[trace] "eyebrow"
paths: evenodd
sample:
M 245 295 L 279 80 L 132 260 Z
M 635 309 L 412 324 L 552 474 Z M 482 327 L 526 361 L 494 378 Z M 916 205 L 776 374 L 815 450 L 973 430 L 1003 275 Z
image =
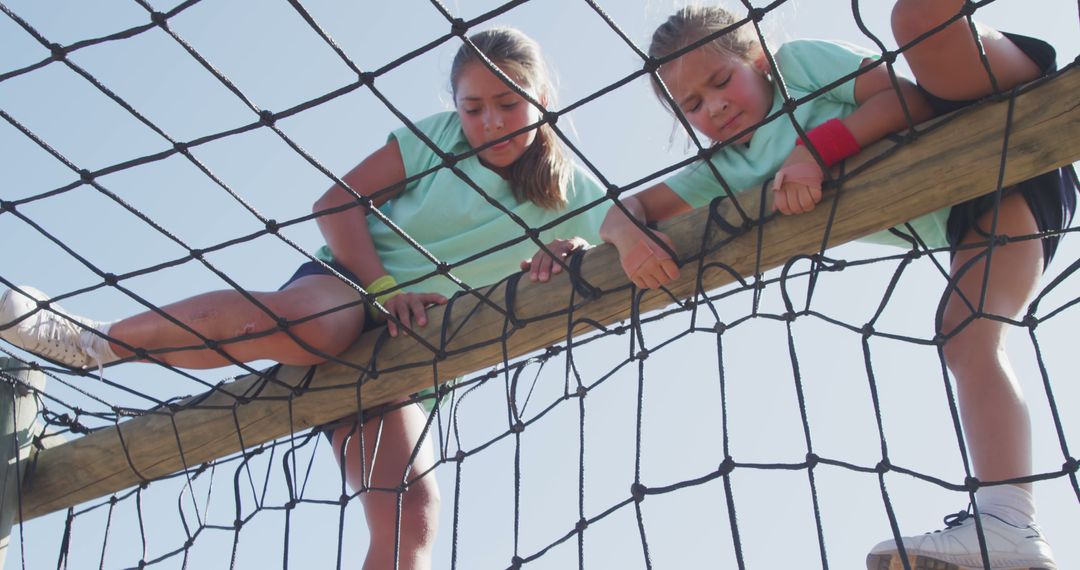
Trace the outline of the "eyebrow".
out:
M 721 69 L 717 69 L 710 74 L 704 84 L 712 84 L 719 73 L 720 74 L 723 70 Z M 694 99 L 697 95 L 692 93 L 679 101 L 678 103 L 680 107 L 684 107 L 688 102 Z
M 497 94 L 492 97 L 493 99 L 497 99 L 516 94 L 512 91 L 506 91 Z M 483 97 L 477 96 L 465 96 L 460 99 L 466 101 L 478 101 L 483 100 Z

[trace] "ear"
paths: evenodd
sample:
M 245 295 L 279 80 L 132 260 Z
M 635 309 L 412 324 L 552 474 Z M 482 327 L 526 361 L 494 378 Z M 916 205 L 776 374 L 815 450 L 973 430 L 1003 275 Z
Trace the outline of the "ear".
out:
M 772 70 L 764 50 L 761 50 L 756 57 L 752 60 L 752 64 L 755 69 L 764 76 L 767 77 L 771 76 Z

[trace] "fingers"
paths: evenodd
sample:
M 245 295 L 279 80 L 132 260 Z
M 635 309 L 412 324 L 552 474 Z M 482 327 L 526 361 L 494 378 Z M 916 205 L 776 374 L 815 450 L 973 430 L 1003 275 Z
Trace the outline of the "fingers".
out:
M 530 281 L 534 281 L 546 282 L 550 277 L 554 261 L 552 257 L 543 251 L 538 251 L 534 256 L 530 272 Z M 552 252 L 559 256 L 559 252 Z
M 822 201 L 823 195 L 821 185 L 812 185 L 808 187 L 808 188 L 812 203 L 811 210 L 814 206 Z
M 562 263 L 572 252 L 587 247 L 588 243 L 578 237 L 567 240 L 554 240 L 545 248 L 558 258 L 559 262 L 551 255 L 542 249 L 537 252 L 531 260 L 525 260 L 521 262 L 521 269 L 529 271 L 529 276 L 531 281 L 547 282 L 550 277 L 563 271 Z
M 666 277 L 670 280 L 676 279 L 680 273 L 678 266 L 673 259 L 665 259 L 660 261 L 660 267 Z
M 409 315 L 409 306 L 405 299 L 408 293 L 402 293 L 387 301 L 384 306 L 392 318 L 387 319 L 388 331 L 392 337 L 396 337 L 399 331 L 399 327 L 405 327 L 407 328 L 411 326 L 411 319 Z
M 677 264 L 671 258 L 661 259 L 654 258 L 642 264 L 631 278 L 631 279 L 639 288 L 652 289 L 658 288 L 677 278 L 680 274 Z
M 426 309 L 419 296 L 417 295 L 408 295 L 407 299 L 409 312 L 414 316 L 416 321 L 419 326 L 425 326 L 427 323 Z
M 818 191 L 818 197 L 814 199 L 813 187 L 808 186 L 799 189 L 798 196 L 800 205 L 803 213 L 809 212 L 814 209 L 818 201 L 820 201 L 820 188 Z
M 389 314 L 396 318 L 398 322 L 393 319 L 387 321 L 388 331 L 392 337 L 396 337 L 403 326 L 406 329 L 411 328 L 414 318 L 417 325 L 421 327 L 425 326 L 428 321 L 426 310 L 428 306 L 438 304 L 445 304 L 449 301 L 445 296 L 435 293 L 418 293 L 404 292 L 388 300 L 384 306 Z
M 438 293 L 424 293 L 419 295 L 423 304 L 425 307 L 436 304 L 439 305 L 443 305 L 448 302 L 448 298 Z
M 822 198 L 821 186 L 810 186 L 799 184 L 788 183 L 774 192 L 774 209 L 786 215 L 807 213 L 813 210 Z
M 679 273 L 678 266 L 667 251 L 646 235 L 625 255 L 620 254 L 620 259 L 624 270 L 633 283 L 640 288 L 655 289 L 678 277 Z M 669 237 L 659 231 L 653 234 L 667 245 L 673 248 L 673 244 Z
M 774 200 L 773 209 L 789 216 L 792 212 L 790 207 L 788 204 L 788 192 L 781 188 L 774 188 L 773 197 L 774 195 Z
M 777 171 L 774 177 L 772 187 L 774 195 L 773 209 L 787 215 L 811 212 L 822 199 L 821 185 L 824 179 L 824 175 L 815 162 L 789 162 L 793 159 L 789 157 L 789 161 Z M 807 152 L 801 147 L 797 147 L 793 154 Z

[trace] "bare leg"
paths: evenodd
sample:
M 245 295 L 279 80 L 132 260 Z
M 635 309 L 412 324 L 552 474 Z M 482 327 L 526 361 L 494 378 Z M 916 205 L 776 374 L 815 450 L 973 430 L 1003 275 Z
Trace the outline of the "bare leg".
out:
M 951 335 L 944 346 L 945 359 L 955 378 L 963 427 L 976 477 L 983 481 L 1005 480 L 1030 474 L 1032 464 L 1028 410 L 1005 353 L 1005 338 L 1009 326 L 988 318 L 971 319 L 974 310 L 978 314 L 1013 317 L 1024 307 L 1035 290 L 1043 262 L 1040 240 L 1024 240 L 993 248 L 988 278 L 984 273 L 987 263 L 985 256 L 974 261 L 969 269 L 961 271 L 962 264 L 973 259 L 982 248 L 957 252 L 953 267 L 954 278 L 970 306 L 954 291 L 947 298 L 941 332 Z M 903 543 L 907 566 L 913 568 L 1057 568 L 1051 548 L 1033 521 L 1035 509 L 1029 485 L 979 488 L 977 496 L 985 542 L 981 540 L 975 517 L 955 519 L 947 528 L 936 532 L 888 539 L 873 547 L 866 559 L 868 569 L 900 568 L 905 564 L 898 545 Z M 1003 198 L 999 210 L 997 231 L 1007 235 L 1024 235 L 1036 232 L 1035 221 L 1022 195 L 1016 194 Z M 982 228 L 989 229 L 993 212 L 978 220 Z M 962 243 L 985 240 L 971 230 Z M 983 560 L 981 543 L 985 548 L 990 560 Z M 978 307 L 984 290 L 985 300 L 981 312 Z
M 936 96 L 952 100 L 968 100 L 990 95 L 993 91 L 988 73 L 978 53 L 976 45 L 966 18 L 961 18 L 902 53 L 919 83 Z M 896 42 L 902 47 L 958 14 L 964 4 L 964 0 L 900 0 L 895 4 L 892 14 L 892 26 Z M 1038 77 L 1040 70 L 1020 49 L 997 31 L 977 23 L 980 38 L 999 89 L 1004 90 Z
M 1028 305 L 1043 271 L 1042 243 L 1038 240 L 1025 240 L 994 247 L 988 260 L 983 247 L 957 251 L 950 272 L 958 290 L 948 291 L 940 331 L 948 336 L 942 353 L 955 379 L 961 421 L 975 476 L 982 481 L 1007 480 L 1032 474 L 1031 432 L 1027 406 L 1004 349 L 1009 326 L 987 316 L 1014 318 Z M 980 488 L 977 499 L 982 517 L 953 519 L 947 528 L 933 533 L 887 539 L 872 548 L 866 559 L 867 569 L 988 567 L 1001 568 L 1057 568 L 1051 549 L 1033 522 L 1035 511 L 1029 485 Z M 989 75 L 980 58 L 967 19 L 961 19 L 904 54 L 921 85 L 940 98 L 960 101 L 974 99 L 992 93 Z M 901 47 L 960 12 L 963 0 L 898 0 L 893 9 L 893 29 Z M 1007 38 L 993 30 L 980 26 L 978 31 L 999 90 L 1005 90 L 1039 75 L 1038 67 Z M 1003 195 L 997 215 L 996 234 L 1013 236 L 1031 235 L 1039 231 L 1033 215 L 1021 193 Z M 987 212 L 976 221 L 976 227 L 988 232 L 993 226 L 995 212 Z M 974 227 L 962 239 L 961 244 L 986 241 Z M 902 543 L 906 561 L 899 555 Z M 983 548 L 990 560 L 983 560 Z
M 163 307 L 164 311 L 206 338 L 222 340 L 275 329 L 276 320 L 236 291 L 227 290 L 203 294 Z M 359 300 L 359 294 L 333 276 L 314 275 L 300 278 L 281 291 L 251 294 L 277 316 L 293 321 Z M 154 312 L 145 312 L 114 323 L 108 335 L 121 342 L 112 344 L 113 351 L 122 358 L 133 354 L 119 343 L 150 350 L 202 345 L 199 338 Z M 363 305 L 355 305 L 288 328 L 290 332 L 321 353 L 331 355 L 339 354 L 359 335 L 364 321 Z M 303 347 L 284 332 L 278 331 L 268 335 L 220 345 L 220 349 L 242 363 L 260 359 L 270 359 L 287 364 L 317 364 L 326 358 Z M 213 368 L 227 365 L 232 362 L 213 349 L 197 349 L 153 354 L 155 358 L 176 366 L 188 368 Z
M 364 570 L 380 570 L 398 568 L 402 570 L 429 570 L 432 564 L 432 551 L 438 524 L 440 496 L 434 473 L 429 471 L 434 465 L 433 449 L 428 438 L 419 441 L 427 419 L 420 406 L 412 404 L 370 420 L 363 426 L 364 462 L 360 461 L 360 438 L 352 424 L 339 427 L 333 435 L 333 449 L 338 462 L 342 461 L 341 447 L 346 444 L 344 456 L 346 480 L 353 490 L 368 489 L 361 496 L 370 535 L 370 545 L 364 565 Z M 413 462 L 409 461 L 417 444 L 419 449 Z M 397 567 L 394 559 L 396 542 L 398 549 Z M 401 505 L 399 518 L 398 507 L 399 495 Z M 404 485 L 405 492 L 396 491 Z
M 956 379 L 958 400 L 964 429 L 976 475 L 982 481 L 1000 480 L 1029 475 L 1031 471 L 1031 437 L 1027 406 L 1005 351 L 1005 342 L 1009 325 L 990 319 L 976 319 L 964 324 L 977 309 L 983 286 L 987 291 L 983 313 L 1012 319 L 1025 308 L 1035 291 L 1042 272 L 1042 243 L 1038 240 L 1025 240 L 994 248 L 989 279 L 984 281 L 986 262 L 985 256 L 959 277 L 958 285 L 967 303 L 956 292 L 949 297 L 944 315 L 943 332 L 951 335 L 958 325 L 964 327 L 948 340 L 944 348 L 946 363 Z M 1035 234 L 1039 229 L 1022 195 L 1014 194 L 1003 198 L 998 219 L 998 233 L 1013 236 Z M 953 275 L 982 249 L 958 251 L 953 264 Z M 964 238 L 964 243 L 986 240 L 973 230 Z M 980 225 L 989 230 L 993 212 L 983 215 Z
M 1007 327 L 993 320 L 977 319 L 966 326 L 945 345 L 946 362 L 956 378 L 964 428 L 974 462 L 976 477 L 987 480 L 997 480 L 1031 474 L 1030 429 L 1026 404 L 1003 348 Z M 932 93 L 945 99 L 968 100 L 992 93 L 990 77 L 979 55 L 967 18 L 961 18 L 903 53 L 919 83 Z M 977 304 L 983 286 L 987 287 L 985 313 L 1009 317 L 1017 316 L 1031 298 L 1043 270 L 1041 243 L 1032 239 L 995 249 L 989 281 L 983 282 L 985 261 L 980 261 L 961 277 L 960 288 L 969 301 Z M 960 13 L 964 0 L 899 0 L 893 8 L 892 23 L 897 43 L 902 46 Z M 1039 76 L 1039 69 L 1015 44 L 995 30 L 978 25 L 980 39 L 999 89 L 1006 89 Z M 1039 231 L 1024 199 L 1018 194 L 1003 198 L 998 221 L 998 233 L 1009 235 L 1029 235 Z M 969 307 L 954 293 L 947 302 L 944 327 L 946 334 L 971 315 Z M 976 250 L 958 252 L 953 265 L 953 274 L 975 254 Z M 987 213 L 979 222 L 983 230 L 990 231 L 993 213 Z M 962 240 L 966 243 L 984 240 L 973 231 Z

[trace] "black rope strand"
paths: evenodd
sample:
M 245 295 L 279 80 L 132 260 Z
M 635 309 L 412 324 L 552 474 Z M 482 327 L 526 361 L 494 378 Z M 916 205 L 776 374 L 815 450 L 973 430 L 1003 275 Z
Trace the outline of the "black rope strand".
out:
M 755 8 L 749 0 L 742 0 L 746 15 L 728 30 L 722 30 L 660 60 L 652 60 L 594 0 L 584 1 L 641 66 L 557 111 L 543 108 L 487 58 L 480 57 L 510 87 L 540 111 L 541 119 L 499 140 L 548 124 L 574 157 L 608 189 L 606 197 L 561 215 L 542 227 L 531 227 L 504 207 L 457 166 L 483 148 L 458 156 L 444 154 L 381 89 L 383 77 L 439 47 L 467 45 L 469 30 L 515 12 L 530 0 L 509 1 L 471 19 L 460 18 L 438 0 L 429 4 L 449 25 L 434 38 L 372 70 L 363 70 L 300 0 L 288 4 L 316 37 L 335 53 L 352 78 L 333 89 L 278 112 L 264 109 L 171 27 L 171 20 L 200 2 L 188 0 L 165 12 L 157 11 L 145 0 L 135 0 L 147 12 L 150 22 L 64 45 L 56 44 L 1 2 L 0 11 L 50 56 L 0 75 L 0 84 L 42 71 L 54 63 L 78 77 L 167 143 L 167 150 L 123 160 L 94 171 L 83 168 L 1 108 L 0 119 L 69 170 L 76 179 L 47 191 L 13 201 L 0 201 L 0 216 L 8 213 L 95 274 L 100 281 L 78 290 L 65 291 L 53 298 L 56 302 L 109 286 L 188 331 L 197 339 L 192 345 L 168 350 L 214 350 L 228 359 L 228 344 L 284 331 L 307 351 L 356 371 L 346 385 L 322 388 L 353 391 L 356 431 L 346 441 L 379 446 L 382 430 L 373 442 L 364 442 L 363 422 L 420 400 L 415 395 L 406 402 L 363 411 L 362 386 L 382 373 L 408 371 L 430 377 L 435 399 L 420 441 L 436 431 L 439 451 L 435 467 L 417 473 L 413 467 L 419 443 L 413 449 L 397 488 L 374 488 L 364 453 L 361 453 L 362 488 L 350 492 L 346 481 L 344 447 L 339 458 L 338 498 L 321 497 L 313 479 L 313 463 L 327 459 L 319 454 L 320 432 L 291 433 L 278 440 L 204 464 L 191 465 L 174 415 L 182 407 L 98 377 L 100 384 L 149 401 L 147 410 L 114 404 L 77 383 L 94 374 L 31 364 L 47 373 L 76 398 L 37 393 L 44 404 L 42 418 L 50 426 L 75 434 L 110 428 L 121 441 L 131 471 L 138 472 L 121 428 L 123 418 L 144 414 L 168 414 L 183 467 L 180 472 L 151 480 L 141 475 L 138 488 L 67 512 L 57 568 L 67 568 L 75 533 L 74 526 L 97 515 L 105 519 L 99 566 L 106 567 L 107 550 L 120 548 L 113 524 L 117 505 L 134 502 L 139 538 L 137 568 L 168 562 L 186 565 L 199 537 L 215 534 L 230 536 L 230 568 L 243 566 L 243 550 L 254 541 L 252 522 L 283 510 L 282 567 L 304 550 L 289 539 L 303 523 L 302 509 L 333 509 L 337 515 L 337 567 L 346 567 L 346 517 L 370 493 L 396 493 L 395 567 L 401 562 L 403 499 L 410 485 L 453 462 L 455 473 L 450 568 L 471 562 L 462 556 L 464 540 L 484 533 L 462 532 L 462 513 L 469 507 L 464 480 L 464 460 L 513 437 L 513 505 L 511 568 L 522 568 L 576 542 L 576 558 L 580 569 L 586 568 L 587 548 L 599 544 L 586 535 L 613 513 L 628 513 L 632 506 L 645 568 L 664 567 L 659 551 L 651 548 L 647 531 L 661 527 L 641 505 L 649 498 L 721 481 L 736 567 L 746 568 L 734 474 L 748 479 L 766 471 L 804 471 L 808 479 L 820 565 L 830 567 L 817 478 L 823 466 L 875 477 L 892 536 L 902 536 L 888 482 L 900 475 L 950 491 L 966 492 L 974 504 L 975 489 L 987 485 L 1069 479 L 1079 503 L 1078 461 L 1071 453 L 1036 327 L 1068 313 L 1080 300 L 1068 292 L 1068 280 L 1080 266 L 1076 261 L 1036 295 L 1022 320 L 984 314 L 985 286 L 976 300 L 960 295 L 955 279 L 980 261 L 985 284 L 994 250 L 1010 240 L 1039 239 L 1047 236 L 996 236 L 997 206 L 986 242 L 964 247 L 979 248 L 970 263 L 949 281 L 937 312 L 933 339 L 889 330 L 881 323 L 902 278 L 920 260 L 948 279 L 950 270 L 935 256 L 950 250 L 931 247 L 909 227 L 910 250 L 866 259 L 837 259 L 826 255 L 844 181 L 892 155 L 923 132 L 942 127 L 948 121 L 915 130 L 907 104 L 900 102 L 913 133 L 893 138 L 896 145 L 854 170 L 828 174 L 827 191 L 837 193 L 817 253 L 794 257 L 778 272 L 765 272 L 762 261 L 765 225 L 775 214 L 766 211 L 767 186 L 762 186 L 759 212 L 748 212 L 719 170 L 706 162 L 724 194 L 711 205 L 701 250 L 719 251 L 735 237 L 754 230 L 759 246 L 752 276 L 740 275 L 722 263 L 706 263 L 704 254 L 678 259 L 684 270 L 694 268 L 696 285 L 692 300 L 680 301 L 664 289 L 672 305 L 653 314 L 640 314 L 643 293 L 628 285 L 602 291 L 583 273 L 581 253 L 557 261 L 574 284 L 569 299 L 535 317 L 518 316 L 515 303 L 522 273 L 490 287 L 462 282 L 453 272 L 467 264 L 528 240 L 544 251 L 539 233 L 596 207 L 614 206 L 627 212 L 618 199 L 712 155 L 726 146 L 701 142 L 658 75 L 658 68 L 742 25 L 753 25 L 761 45 L 769 47 L 761 27 L 764 18 L 787 2 L 780 0 Z M 223 271 L 206 261 L 206 255 L 269 236 L 310 260 L 316 259 L 281 230 L 357 207 L 383 223 L 431 263 L 431 273 L 399 287 L 441 274 L 461 289 L 446 307 L 437 342 L 412 334 L 429 351 L 431 360 L 388 368 L 377 362 L 387 336 L 379 337 L 371 363 L 355 363 L 306 345 L 289 329 L 363 300 L 287 322 L 257 302 L 257 299 Z M 405 185 L 444 168 L 497 209 L 521 230 L 461 260 L 440 260 L 373 204 L 395 190 L 395 185 L 361 196 L 278 125 L 283 120 L 365 89 L 442 159 L 442 163 L 404 181 Z M 973 476 L 946 363 L 943 345 L 976 318 L 1027 327 L 1061 450 L 1062 468 L 1007 481 L 978 481 Z M 93 45 L 118 44 L 158 27 L 252 113 L 250 123 L 179 142 L 70 56 Z M 645 412 L 646 358 L 677 349 L 688 338 L 715 339 L 721 429 L 702 445 L 719 445 L 723 459 L 717 467 L 648 487 L 643 477 L 643 446 L 650 431 Z M 728 383 L 743 380 L 728 376 L 724 338 L 754 322 L 776 321 L 784 324 L 807 456 L 802 462 L 737 462 L 731 455 Z M 965 473 L 962 482 L 939 478 L 891 461 L 872 349 L 876 339 L 935 347 Z M 655 82 L 691 142 L 696 154 L 626 184 L 612 179 L 567 135 L 559 119 L 643 77 Z M 833 335 L 860 338 L 881 457 L 872 465 L 819 455 L 814 449 L 795 321 L 824 324 Z M 193 148 L 267 128 L 315 171 L 353 195 L 346 205 L 281 221 L 267 218 L 194 155 Z M 181 154 L 218 188 L 245 209 L 263 229 L 197 250 L 100 183 L 101 178 Z M 186 251 L 186 255 L 114 275 L 91 261 L 92 257 L 65 243 L 31 215 L 33 206 L 57 200 L 86 185 Z M 270 330 L 228 339 L 207 339 L 129 289 L 127 281 L 196 260 L 263 311 L 279 326 Z M 523 484 L 526 457 L 544 445 L 530 426 L 556 421 L 556 411 L 577 400 L 577 500 L 575 520 L 564 521 L 550 536 L 532 537 L 524 505 L 532 490 Z M 595 481 L 586 481 L 586 449 L 596 453 L 603 446 L 586 441 L 586 418 L 603 422 L 603 415 L 586 408 L 586 397 L 621 374 L 636 374 L 635 463 L 630 493 L 603 506 L 585 501 Z M 829 314 L 811 301 L 824 286 L 820 274 L 872 265 L 896 264 L 888 284 L 869 318 L 852 323 Z M 900 88 L 894 67 L 897 54 L 929 37 L 936 29 L 892 52 L 865 26 L 857 0 L 850 4 L 856 25 L 881 52 L 881 60 L 800 99 L 791 98 L 776 62 L 766 49 L 775 84 L 786 104 L 752 129 L 774 120 L 788 120 L 804 140 L 806 131 L 794 119 L 794 108 L 848 81 L 874 66 L 885 65 L 894 89 Z M 311 371 L 297 388 L 234 360 L 243 370 L 260 375 L 245 394 L 233 395 L 225 406 L 206 406 L 203 396 L 192 403 L 210 410 L 229 410 L 235 424 L 229 435 L 245 447 L 239 405 L 262 400 L 287 402 L 290 426 L 305 425 L 293 415 L 293 401 L 314 390 Z M 507 426 L 482 442 L 464 438 L 461 402 L 502 376 Z M 144 509 L 149 484 L 161 485 L 172 478 L 180 489 L 175 507 L 183 528 L 182 538 L 163 547 L 151 540 L 156 514 Z M 547 350 L 512 360 L 508 340 L 533 321 L 566 317 L 566 337 Z M 1012 102 L 1026 87 L 1003 92 L 992 73 L 971 14 L 988 2 L 968 3 L 965 9 L 936 30 L 964 19 L 973 35 L 995 93 L 992 99 L 1010 99 L 995 199 L 1000 202 L 1012 115 Z M 452 381 L 440 377 L 439 361 L 498 342 L 502 360 L 490 369 Z M 601 325 L 577 313 L 601 295 L 626 294 L 632 308 L 629 324 Z M 625 339 L 626 353 L 598 375 L 583 376 L 578 356 L 618 337 Z M 212 508 L 217 467 L 231 464 L 231 520 L 221 524 Z M 504 318 L 500 336 L 478 341 L 466 339 L 476 318 L 484 309 Z M 955 331 L 941 331 L 944 304 L 951 297 L 961 299 L 973 313 Z M 543 374 L 546 363 L 553 357 L 565 358 L 561 391 L 548 395 Z M 177 378 L 187 378 L 215 394 L 221 386 L 161 362 L 162 351 L 143 351 Z M 659 339 L 651 326 L 688 313 L 690 325 Z M 705 273 L 719 270 L 733 277 L 733 284 L 716 291 L 705 290 Z M 284 445 L 279 472 L 287 491 L 283 499 L 273 489 L 272 465 L 278 465 L 277 445 Z M 790 290 L 797 279 L 808 278 L 804 304 L 795 305 Z M 765 298 L 767 293 L 778 288 L 785 312 L 775 314 Z M 1068 297 L 1049 311 L 1038 310 L 1050 292 Z M 732 223 L 719 215 L 726 199 L 738 221 Z M 300 474 L 299 451 L 310 452 L 306 473 Z M 730 312 L 739 295 L 749 298 L 749 307 Z M 33 486 L 33 459 L 28 462 L 25 485 Z M 74 402 L 92 402 L 106 411 L 88 410 Z M 368 294 L 360 283 L 348 283 L 362 298 Z M 499 287 L 505 287 L 505 305 L 494 300 Z M 638 227 L 666 249 L 643 222 Z M 205 481 L 204 505 L 196 497 Z M 18 286 L 0 275 L 0 282 L 10 288 Z M 474 297 L 463 311 L 461 297 Z

